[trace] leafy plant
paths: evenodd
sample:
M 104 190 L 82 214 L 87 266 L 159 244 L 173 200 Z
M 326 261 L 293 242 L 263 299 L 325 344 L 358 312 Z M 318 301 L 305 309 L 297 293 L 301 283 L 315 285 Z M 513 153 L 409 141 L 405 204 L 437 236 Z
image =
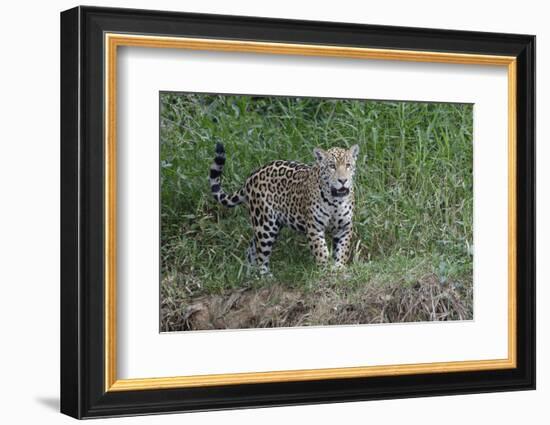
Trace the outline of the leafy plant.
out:
M 361 150 L 355 185 L 356 190 L 355 233 L 352 260 L 345 277 L 332 280 L 355 286 L 401 281 L 404 285 L 429 272 L 438 276 L 442 283 L 456 282 L 472 288 L 473 195 L 472 156 L 472 105 L 408 102 L 162 93 L 160 98 L 161 258 L 162 280 L 189 299 L 230 289 L 268 285 L 247 272 L 244 253 L 252 234 L 245 208 L 227 209 L 215 203 L 211 197 L 207 178 L 216 142 L 224 142 L 228 157 L 222 179 L 226 191 L 236 190 L 253 170 L 272 160 L 285 159 L 312 163 L 312 148 L 359 145 Z M 275 245 L 271 268 L 277 284 L 306 291 L 314 290 L 331 278 L 316 267 L 307 248 L 305 238 L 285 229 Z

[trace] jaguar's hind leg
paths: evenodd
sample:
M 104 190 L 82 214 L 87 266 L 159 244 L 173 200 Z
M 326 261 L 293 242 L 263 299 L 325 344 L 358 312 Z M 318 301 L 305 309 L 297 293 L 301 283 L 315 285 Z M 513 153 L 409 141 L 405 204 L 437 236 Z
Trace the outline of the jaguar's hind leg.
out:
M 255 238 L 253 237 L 247 249 L 246 250 L 246 258 L 248 266 L 247 270 L 247 274 L 249 274 L 251 269 L 257 265 L 257 258 L 256 249 Z
M 255 238 L 252 238 L 252 239 L 246 251 L 246 255 L 247 261 L 250 266 L 255 266 L 257 262 L 256 249 Z
M 254 226 L 254 242 L 256 249 L 256 262 L 259 267 L 260 274 L 264 276 L 271 276 L 269 268 L 269 262 L 273 247 L 279 233 L 280 227 L 275 217 L 271 217 L 261 216 L 258 224 Z

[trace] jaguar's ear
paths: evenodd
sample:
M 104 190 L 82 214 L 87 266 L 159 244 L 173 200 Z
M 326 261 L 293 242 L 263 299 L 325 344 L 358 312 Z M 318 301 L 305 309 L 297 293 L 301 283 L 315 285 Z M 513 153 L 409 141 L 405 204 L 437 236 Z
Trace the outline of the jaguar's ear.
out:
M 359 152 L 359 146 L 356 144 L 351 147 L 349 151 L 352 155 L 354 159 L 354 160 L 358 160 L 357 159 Z
M 315 147 L 313 151 L 315 157 L 318 162 L 320 162 L 324 160 L 326 155 L 326 152 L 320 148 Z

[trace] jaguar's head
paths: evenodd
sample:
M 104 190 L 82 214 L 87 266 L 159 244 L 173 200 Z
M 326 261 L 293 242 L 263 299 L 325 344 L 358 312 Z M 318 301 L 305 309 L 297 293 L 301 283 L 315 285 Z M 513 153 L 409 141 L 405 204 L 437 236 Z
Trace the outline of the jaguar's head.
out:
M 321 188 L 328 189 L 333 197 L 344 197 L 349 195 L 353 182 L 356 166 L 356 162 L 359 151 L 358 145 L 354 145 L 349 150 L 336 147 L 326 151 L 319 148 L 314 148 L 314 153 L 320 172 L 319 172 Z

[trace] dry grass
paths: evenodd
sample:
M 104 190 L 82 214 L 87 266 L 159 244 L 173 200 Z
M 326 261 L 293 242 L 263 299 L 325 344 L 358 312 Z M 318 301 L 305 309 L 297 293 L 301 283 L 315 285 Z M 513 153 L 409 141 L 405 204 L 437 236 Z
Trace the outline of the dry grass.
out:
M 348 287 L 327 283 L 310 292 L 277 284 L 269 284 L 259 288 L 250 287 L 224 291 L 219 294 L 213 294 L 196 297 L 187 297 L 180 291 L 169 291 L 168 288 L 175 283 L 165 280 L 162 286 L 161 331 L 207 330 L 220 329 L 258 328 L 354 324 L 457 320 L 473 319 L 472 286 L 454 282 L 442 282 L 435 274 L 426 274 L 410 285 L 400 281 L 388 284 Z

